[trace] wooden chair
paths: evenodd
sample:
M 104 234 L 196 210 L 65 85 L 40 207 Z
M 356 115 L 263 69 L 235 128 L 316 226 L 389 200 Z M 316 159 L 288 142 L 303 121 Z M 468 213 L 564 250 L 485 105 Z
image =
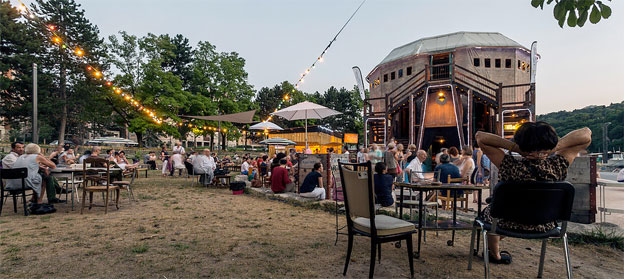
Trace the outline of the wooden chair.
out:
M 271 182 L 271 178 L 269 175 L 269 166 L 267 165 L 261 166 L 263 165 L 259 166 L 259 174 L 261 178 L 261 184 L 262 188 L 265 188 L 265 186 L 269 186 L 270 187 Z
M 117 209 L 119 209 L 119 205 L 120 187 L 116 185 L 111 185 L 110 172 L 110 164 L 106 159 L 90 157 L 83 160 L 83 179 L 84 183 L 83 188 L 81 212 L 82 215 L 86 203 L 87 193 L 89 193 L 89 209 L 91 209 L 93 205 L 93 192 L 105 193 L 105 215 L 107 212 L 110 193 L 112 190 L 116 194 L 115 203 Z M 98 166 L 105 165 L 106 169 L 105 176 L 97 176 L 93 174 L 99 172 L 93 167 L 87 167 L 87 164 L 91 164 L 91 166 Z
M 376 254 L 381 261 L 381 243 L 405 240 L 407 243 L 407 248 L 411 278 L 414 275 L 413 260 L 412 234 L 415 233 L 415 227 L 412 223 L 396 218 L 385 215 L 376 215 L 375 209 L 372 166 L 370 161 L 359 164 L 338 162 L 344 197 L 348 234 L 348 245 L 346 258 L 343 275 L 346 275 L 353 246 L 353 237 L 356 235 L 365 236 L 371 238 L 371 245 L 369 278 L 373 278 Z M 358 171 L 361 167 L 365 167 L 365 172 Z
M 17 196 L 21 193 L 23 203 L 24 213 L 25 217 L 29 215 L 28 209 L 26 203 L 26 191 L 32 191 L 31 195 L 35 195 L 31 188 L 26 187 L 25 180 L 28 175 L 28 168 L 16 168 L 14 169 L 0 169 L 0 215 L 2 210 L 5 200 L 9 195 L 13 197 L 14 212 L 17 213 Z M 21 179 L 21 189 L 13 189 L 9 190 L 5 189 L 3 182 L 4 179 Z M 5 196 L 5 192 L 9 193 Z
M 541 239 L 542 243 L 537 277 L 542 278 L 543 269 L 548 239 L 562 239 L 564 256 L 566 265 L 567 278 L 572 278 L 572 268 L 570 262 L 567 234 L 567 223 L 571 216 L 575 193 L 574 187 L 570 183 L 565 182 L 501 182 L 495 186 L 491 201 L 491 212 L 492 222 L 489 223 L 477 216 L 473 227 L 469 255 L 468 270 L 472 269 L 472 257 L 475 252 L 474 247 L 476 233 L 480 230 L 483 238 L 483 247 L 485 279 L 489 278 L 489 257 L 487 235 L 490 234 L 523 239 Z M 519 224 L 536 225 L 562 221 L 561 225 L 546 232 L 537 232 L 499 228 L 497 223 L 501 219 Z
M 445 210 L 451 210 L 455 206 L 453 194 L 452 194 L 451 190 L 446 190 L 445 195 L 438 195 L 438 200 L 442 201 L 444 205 L 443 206 Z M 467 178 L 451 178 L 451 175 L 448 175 L 447 182 L 449 184 L 464 184 L 468 183 L 469 179 Z M 466 193 L 462 193 L 460 197 L 459 195 L 456 200 L 462 203 L 462 207 L 466 210 L 468 209 L 468 198 Z

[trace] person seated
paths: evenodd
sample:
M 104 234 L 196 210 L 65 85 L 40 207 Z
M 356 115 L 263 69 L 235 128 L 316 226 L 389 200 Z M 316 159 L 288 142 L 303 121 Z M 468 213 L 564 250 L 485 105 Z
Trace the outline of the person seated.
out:
M 161 151 L 160 158 L 161 159 L 163 163 L 162 168 L 162 174 L 165 178 L 168 175 L 169 171 L 169 164 L 170 158 L 167 152 L 165 151 Z M 164 150 L 164 147 L 163 148 Z
M 383 162 L 379 162 L 375 164 L 374 184 L 375 200 L 375 204 L 380 204 L 384 207 L 390 206 L 394 203 L 394 199 L 392 195 L 393 187 L 393 176 L 387 174 L 387 165 Z
M 58 161 L 59 161 L 59 165 L 70 165 L 75 163 L 76 158 L 74 154 L 74 150 L 71 148 L 70 148 L 59 156 Z
M 624 168 L 622 168 L 619 172 L 617 176 L 617 181 L 620 182 L 624 182 Z
M 47 158 L 56 164 L 58 164 L 59 163 L 58 159 L 60 155 L 64 152 L 64 150 L 62 146 L 57 146 L 55 149 L 55 151 L 51 153 Z
M 91 150 L 86 150 L 83 155 L 79 157 L 78 163 L 81 164 L 83 163 L 84 159 L 85 159 L 91 156 L 92 152 Z
M 134 169 L 138 168 L 139 164 L 130 164 L 126 157 L 125 152 L 123 151 L 118 151 L 120 152 L 116 153 L 116 160 L 115 160 L 118 166 L 123 170 L 133 171 Z
M 182 155 L 179 151 L 175 151 L 172 153 L 175 153 L 171 157 L 172 170 L 171 171 L 170 176 L 174 176 L 175 172 L 175 170 L 178 170 L 179 174 L 179 176 L 182 176 L 182 172 L 184 168 L 185 170 L 185 166 L 183 162 L 184 161 Z
M 323 165 L 320 163 L 315 163 L 313 167 L 313 171 L 307 174 L 300 188 L 300 196 L 305 197 L 316 198 L 323 201 L 326 197 L 326 192 L 323 186 L 322 171 L 323 173 Z
M 268 156 L 263 154 L 262 161 L 258 166 L 260 171 L 259 172 L 260 176 L 264 176 L 268 175 L 269 168 L 268 167 Z
M 43 197 L 46 192 L 46 187 L 42 187 L 43 181 L 41 174 L 39 172 L 41 166 L 52 168 L 56 168 L 56 165 L 51 161 L 42 155 L 40 147 L 36 144 L 30 143 L 24 149 L 25 154 L 18 157 L 13 164 L 12 168 L 28 168 L 28 175 L 24 181 L 24 186 L 26 189 L 30 189 L 34 192 L 30 209 L 31 212 L 35 214 L 40 214 L 51 213 L 56 211 L 52 205 L 43 205 Z M 22 188 L 22 179 L 7 179 L 6 189 L 11 190 L 18 190 Z
M 283 158 L 279 161 L 280 165 L 273 168 L 271 176 L 271 189 L 274 193 L 295 192 L 295 186 L 288 174 L 288 169 L 287 171 L 286 167 L 287 160 Z
M 146 163 L 150 166 L 150 170 L 155 170 L 157 169 L 156 164 L 157 156 L 156 158 L 155 152 L 151 151 L 153 152 L 149 152 L 148 156 Z
M 450 174 L 450 178 L 461 178 L 461 174 L 459 168 L 455 165 L 451 163 L 451 156 L 448 154 L 440 154 L 440 163 L 434 170 L 435 175 L 440 175 L 435 177 L 439 182 L 444 183 L 449 183 L 448 178 Z M 457 194 L 457 197 L 461 197 L 463 194 L 463 190 L 450 190 L 450 198 Z M 439 195 L 446 196 L 447 194 L 447 190 L 439 191 Z M 431 196 L 430 201 L 435 201 L 435 196 Z M 442 205 L 445 206 L 445 201 L 442 201 Z
M 499 181 L 561 181 L 566 178 L 568 169 L 580 151 L 585 150 L 591 143 L 591 130 L 586 127 L 571 132 L 559 140 L 556 130 L 546 122 L 540 121 L 536 122 L 527 122 L 521 125 L 516 131 L 512 142 L 497 135 L 478 131 L 475 136 L 478 144 L 494 165 L 498 167 Z M 488 234 L 488 243 L 490 262 L 508 264 L 512 262 L 511 253 L 504 251 L 499 251 L 499 244 L 500 236 Z M 555 228 L 555 223 L 531 225 L 519 224 L 504 220 L 499 220 L 498 227 L 505 229 L 540 232 L 546 232 Z M 486 222 L 492 222 L 491 211 L 491 204 L 483 210 L 481 218 Z M 512 156 L 511 151 L 520 154 L 523 158 L 517 159 Z
M 247 157 L 248 158 L 245 158 L 241 166 L 241 174 L 244 175 L 249 175 L 249 170 L 251 166 L 250 164 L 251 158 Z
M 214 170 L 216 169 L 216 165 L 213 158 L 210 155 L 210 150 L 205 148 L 201 154 L 193 157 L 192 166 L 193 164 L 193 170 L 195 174 L 201 174 L 200 179 L 200 183 L 205 186 L 206 186 L 212 182 L 214 175 Z
M 422 180 L 425 178 L 423 172 L 422 163 L 426 160 L 428 156 L 425 150 L 419 150 L 414 152 L 414 157 L 406 167 L 406 171 L 411 171 L 412 173 L 412 182 L 420 180 Z

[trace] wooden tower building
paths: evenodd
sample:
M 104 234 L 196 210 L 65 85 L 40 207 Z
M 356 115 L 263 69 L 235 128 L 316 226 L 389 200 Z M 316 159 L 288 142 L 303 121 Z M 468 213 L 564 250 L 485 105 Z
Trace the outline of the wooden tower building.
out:
M 481 130 L 507 136 L 511 135 L 519 123 L 533 119 L 535 112 L 535 85 L 530 83 L 530 67 L 531 51 L 513 40 L 499 33 L 477 32 L 459 32 L 421 39 L 394 49 L 368 74 L 366 79 L 370 85 L 370 95 L 364 103 L 366 137 L 369 143 L 384 143 L 393 138 L 403 144 L 415 144 L 421 149 L 437 151 L 441 147 L 472 145 L 474 133 Z

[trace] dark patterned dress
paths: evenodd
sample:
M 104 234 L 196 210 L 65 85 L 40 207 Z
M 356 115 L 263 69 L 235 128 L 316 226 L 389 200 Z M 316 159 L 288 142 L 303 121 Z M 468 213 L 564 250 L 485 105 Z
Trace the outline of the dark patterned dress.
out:
M 569 162 L 562 156 L 557 154 L 542 160 L 540 159 L 529 159 L 523 158 L 518 160 L 507 153 L 504 157 L 499 169 L 500 181 L 563 181 L 567 175 L 567 170 L 569 166 Z M 536 225 L 530 225 L 520 224 L 504 220 L 499 218 L 498 226 L 505 229 L 531 231 L 545 232 L 553 229 L 557 226 L 555 222 L 551 223 Z M 482 211 L 482 219 L 487 222 L 493 222 L 490 215 L 491 205 L 489 205 Z

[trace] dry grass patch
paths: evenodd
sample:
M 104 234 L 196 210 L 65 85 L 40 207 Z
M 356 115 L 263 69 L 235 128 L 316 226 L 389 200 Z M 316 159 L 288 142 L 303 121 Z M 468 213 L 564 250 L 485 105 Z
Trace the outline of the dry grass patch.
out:
M 318 205 L 300 206 L 250 195 L 233 196 L 227 189 L 207 189 L 192 185 L 190 180 L 178 178 L 163 178 L 153 171 L 150 179 L 139 178 L 134 185 L 135 195 L 140 201 L 130 204 L 124 192 L 119 211 L 111 207 L 106 216 L 102 207 L 86 210 L 84 215 L 79 215 L 79 207 L 74 212 L 69 205 L 59 205 L 57 213 L 44 216 L 25 216 L 11 212 L 12 202 L 6 205 L 0 223 L 0 278 L 240 278 L 341 278 L 346 248 L 346 236 L 340 236 L 338 245 L 334 246 L 335 235 L 334 216 Z M 457 277 L 473 278 L 482 276 L 481 260 L 476 260 L 474 270 L 466 271 L 469 234 L 462 232 L 458 233 L 455 247 L 445 246 L 451 234 L 442 232 L 437 238 L 433 232 L 428 235 L 421 259 L 415 260 L 416 277 L 423 278 Z M 623 252 L 612 248 L 587 245 L 574 245 L 571 252 L 576 278 L 624 278 Z M 536 275 L 540 244 L 535 241 L 506 240 L 502 247 L 514 254 L 514 263 L 509 266 L 492 266 L 492 275 L 496 277 L 515 278 L 531 278 Z M 376 266 L 376 277 L 404 278 L 409 276 L 405 245 L 399 250 L 390 243 L 382 246 L 382 262 Z M 362 278 L 368 275 L 369 241 L 357 237 L 347 278 Z M 549 245 L 544 278 L 560 278 L 565 276 L 562 249 L 557 245 Z M 101 199 L 96 194 L 95 201 L 101 204 Z M 344 215 L 339 221 L 344 224 Z

